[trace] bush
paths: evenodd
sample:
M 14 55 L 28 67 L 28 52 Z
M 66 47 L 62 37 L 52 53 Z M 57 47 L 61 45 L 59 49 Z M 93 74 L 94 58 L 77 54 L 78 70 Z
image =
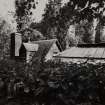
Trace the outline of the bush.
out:
M 21 63 L 7 60 L 3 60 L 1 61 L 0 62 L 0 93 L 2 93 L 0 97 L 7 100 L 2 104 L 15 103 L 16 103 L 20 105 L 37 105 L 87 105 L 104 105 L 105 103 L 104 99 L 105 97 L 105 64 L 101 63 L 95 63 L 97 64 L 91 63 L 82 63 L 78 64 L 74 63 L 67 64 L 69 63 L 56 62 L 50 61 L 41 63 L 41 62 L 34 61 L 33 63 L 29 64 Z

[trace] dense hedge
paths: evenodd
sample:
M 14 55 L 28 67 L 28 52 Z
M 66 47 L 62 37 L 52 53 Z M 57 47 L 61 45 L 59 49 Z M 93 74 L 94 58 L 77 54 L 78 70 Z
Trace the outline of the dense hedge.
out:
M 54 62 L 50 61 L 45 63 L 39 63 L 37 60 L 30 64 L 21 63 L 7 60 L 3 60 L 1 61 L 0 62 L 0 105 L 2 104 L 7 105 L 105 105 L 105 64 L 103 63 L 82 63 L 78 64 L 74 63 L 69 63 L 71 64 L 59 62 Z

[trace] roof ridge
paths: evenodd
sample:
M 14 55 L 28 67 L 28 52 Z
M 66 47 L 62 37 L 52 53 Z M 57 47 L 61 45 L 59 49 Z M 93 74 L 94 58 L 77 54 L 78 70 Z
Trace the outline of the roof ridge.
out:
M 57 39 L 51 39 L 47 40 L 43 40 L 33 41 L 30 42 L 41 42 L 52 41 L 57 41 Z

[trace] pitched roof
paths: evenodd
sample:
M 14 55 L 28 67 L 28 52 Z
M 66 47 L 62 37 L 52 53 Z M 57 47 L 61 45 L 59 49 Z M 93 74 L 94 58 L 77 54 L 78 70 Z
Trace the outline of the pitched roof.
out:
M 38 44 L 27 43 L 23 43 L 24 46 L 27 51 L 37 51 L 39 46 L 38 45 Z
M 57 39 L 53 39 L 49 40 L 46 40 L 34 41 L 30 43 L 38 44 L 39 46 L 38 50 L 35 54 L 36 57 L 45 57 L 48 52 L 52 46 L 53 44 L 57 42 Z
M 105 47 L 72 47 L 56 55 L 55 57 L 62 58 L 74 58 L 79 59 L 77 58 L 81 59 L 85 59 L 87 58 L 94 59 L 105 59 Z

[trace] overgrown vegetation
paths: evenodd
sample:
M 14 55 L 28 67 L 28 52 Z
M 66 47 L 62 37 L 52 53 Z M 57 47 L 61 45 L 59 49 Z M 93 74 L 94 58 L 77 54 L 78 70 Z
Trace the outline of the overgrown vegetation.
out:
M 17 32 L 23 33 L 22 32 L 25 28 L 29 28 L 30 25 L 32 21 L 31 15 L 32 17 L 32 9 L 35 9 L 36 7 L 37 2 L 36 2 L 33 0 L 15 0 L 15 7 L 16 11 L 15 9 L 15 15 L 17 26 Z
M 4 60 L 0 61 L 0 104 L 9 105 L 60 105 L 104 105 L 105 103 L 105 99 L 104 101 L 105 95 L 105 64 L 101 63 L 95 63 L 97 64 L 91 63 L 82 63 L 78 64 L 74 63 L 67 64 L 69 63 L 56 62 L 48 61 L 50 62 L 43 63 L 39 63 L 37 59 L 31 64 L 17 63 L 18 62 Z
M 8 34 L 10 34 L 12 29 L 11 28 L 8 22 L 2 18 L 0 16 L 0 60 L 5 58 L 9 58 L 10 54 L 9 55 L 10 51 L 10 35 Z
M 83 25 L 85 25 L 85 27 L 82 27 L 83 28 L 82 30 L 84 34 L 83 33 L 83 37 L 80 36 L 79 38 L 84 41 L 81 42 L 88 43 L 99 43 L 101 41 L 100 38 L 102 33 L 101 32 L 105 22 L 104 21 L 105 16 L 104 15 L 105 9 L 104 4 L 105 6 L 105 0 L 100 0 L 102 1 L 96 0 L 77 0 L 69 0 L 63 7 L 62 4 L 62 0 L 47 0 L 49 1 L 46 7 L 45 12 L 43 16 L 43 18 L 39 26 L 40 26 L 39 28 L 41 31 L 47 38 L 51 38 L 56 37 L 59 41 L 63 48 L 65 49 L 66 44 L 65 46 L 66 41 L 65 38 L 67 34 L 68 29 L 70 25 L 74 25 L 77 24 L 81 32 L 81 26 L 81 22 L 87 21 L 87 23 Z M 94 27 L 93 23 L 95 19 L 97 20 L 96 25 L 96 27 Z M 95 31 L 95 38 L 92 32 L 93 31 Z M 78 34 L 82 33 L 80 32 L 76 33 Z M 90 29 L 91 27 L 91 32 L 90 34 Z M 44 25 L 44 28 L 40 28 L 41 27 L 43 27 Z M 89 27 L 90 25 L 90 28 Z
M 39 59 L 35 57 L 35 60 L 28 64 L 21 62 L 17 62 L 9 60 L 4 60 L 5 56 L 3 59 L 0 59 L 0 105 L 56 105 L 105 105 L 105 64 L 103 63 L 89 63 L 91 62 L 75 64 L 77 63 L 67 63 L 59 62 L 55 61 L 43 62 L 43 58 Z M 88 22 L 92 23 L 93 19 L 97 19 L 101 21 L 99 21 L 99 26 L 104 24 L 104 19 L 105 17 L 102 15 L 104 11 L 104 0 L 101 1 L 97 0 L 87 0 L 78 2 L 78 0 L 70 0 L 62 9 L 61 6 L 61 0 L 59 1 L 53 0 L 47 5 L 45 14 L 42 16 L 44 17 L 41 24 L 42 31 L 46 34 L 47 39 L 57 37 L 60 43 L 65 50 L 65 37 L 69 26 L 76 23 L 81 24 L 78 22 L 86 20 L 87 21 L 86 25 L 83 26 L 87 34 L 83 37 L 85 42 L 89 40 L 84 39 L 86 38 L 90 40 L 90 39 L 89 26 L 90 28 L 91 24 L 87 24 Z M 31 9 L 36 7 L 35 6 L 34 0 L 15 0 L 16 12 L 17 32 L 19 32 L 27 34 L 31 39 L 34 39 L 34 35 L 33 34 L 32 38 L 30 36 L 30 35 L 35 32 L 33 30 L 29 30 L 30 24 L 32 22 L 30 18 L 32 14 Z M 7 47 L 3 45 L 8 38 L 9 37 L 2 36 L 6 33 L 4 32 L 2 33 L 3 25 L 4 27 L 5 21 L 1 22 L 1 33 L 0 31 L 1 37 L 1 41 L 3 48 Z M 3 52 L 1 56 L 2 58 L 5 54 L 5 50 L 0 49 L 3 51 Z M 92 4 L 94 4 L 97 3 L 96 7 L 92 7 Z M 57 8 L 52 8 L 52 5 L 53 3 L 53 6 L 57 6 Z M 58 36 L 52 36 L 56 34 Z M 100 7 L 102 9 L 99 11 Z M 98 31 L 97 35 L 100 33 Z M 26 29 L 26 33 L 24 32 Z M 83 35 L 85 35 L 84 32 Z
M 79 0 L 81 1 L 75 0 L 69 0 L 66 4 L 62 6 L 62 1 L 64 0 L 48 0 L 48 2 L 45 9 L 45 14 L 44 12 L 43 17 L 40 23 L 34 23 L 32 20 L 32 9 L 36 9 L 36 5 L 39 3 L 35 0 L 25 0 L 19 1 L 21 0 L 15 0 L 16 16 L 17 27 L 17 31 L 22 33 L 23 35 L 23 30 L 26 28 L 30 28 L 30 25 L 34 24 L 33 25 L 33 26 L 38 28 L 46 38 L 47 39 L 57 38 L 61 45 L 64 50 L 66 47 L 66 40 L 67 32 L 69 28 L 70 25 L 74 25 L 74 27 L 76 23 L 78 27 L 80 31 L 80 32 L 77 33 L 80 40 L 85 43 L 98 43 L 101 41 L 100 38 L 102 33 L 100 32 L 104 29 L 103 28 L 105 22 L 104 21 L 105 15 L 104 17 L 105 7 L 105 2 L 104 0 L 98 1 L 100 0 L 83 0 L 85 1 Z M 83 25 L 86 27 L 82 27 L 83 34 L 82 36 L 84 37 L 79 36 L 79 35 L 81 32 L 81 22 L 84 23 L 82 22 L 87 21 L 87 23 Z M 97 22 L 96 27 L 93 26 L 93 23 L 96 18 Z M 92 31 L 96 32 L 95 33 L 95 35 L 93 35 Z M 91 27 L 91 31 L 90 29 Z M 71 42 L 71 39 L 70 40 Z

